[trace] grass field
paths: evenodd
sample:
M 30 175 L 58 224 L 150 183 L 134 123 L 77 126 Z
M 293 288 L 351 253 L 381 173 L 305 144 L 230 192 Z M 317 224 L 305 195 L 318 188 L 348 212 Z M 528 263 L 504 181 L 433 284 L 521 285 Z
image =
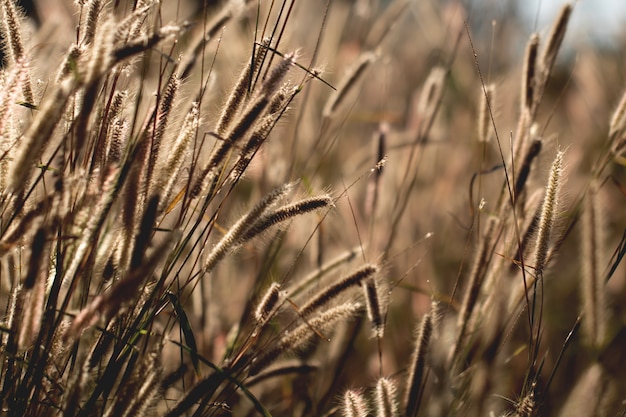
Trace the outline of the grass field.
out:
M 4 58 L 0 79 L 0 303 L 5 312 L 0 327 L 0 399 L 2 415 L 11 416 L 512 416 L 625 416 L 626 281 L 622 259 L 626 251 L 626 74 L 622 57 L 626 43 L 618 38 L 616 50 L 575 40 L 570 19 L 577 4 L 565 4 L 550 27 L 526 28 L 514 10 L 454 1 L 400 0 L 313 1 L 59 0 L 34 2 L 34 9 L 22 9 L 12 0 L 0 0 Z

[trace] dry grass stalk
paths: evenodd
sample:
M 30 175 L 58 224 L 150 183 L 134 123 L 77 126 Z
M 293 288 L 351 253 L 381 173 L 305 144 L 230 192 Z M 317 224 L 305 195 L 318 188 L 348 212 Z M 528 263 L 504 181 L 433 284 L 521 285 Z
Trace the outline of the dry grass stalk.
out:
M 223 107 L 222 113 L 216 125 L 215 131 L 220 136 L 224 138 L 234 118 L 242 106 L 246 101 L 252 87 L 252 82 L 253 78 L 258 71 L 267 53 L 267 47 L 270 41 L 266 38 L 258 49 L 256 54 L 250 62 L 243 69 Z
M 423 378 L 426 366 L 426 360 L 429 350 L 430 342 L 433 332 L 433 323 L 431 314 L 425 314 L 417 331 L 417 336 L 411 360 L 411 362 L 405 389 L 404 403 L 405 407 L 405 416 L 412 417 L 416 416 L 420 403 Z
M 33 165 L 40 156 L 50 139 L 55 128 L 59 122 L 64 111 L 67 102 L 75 87 L 73 80 L 67 79 L 57 86 L 56 89 L 46 97 L 34 119 L 20 141 L 16 156 L 10 170 L 10 180 L 9 187 L 12 192 L 16 194 L 23 190 L 27 180 L 32 171 Z
M 534 161 L 541 151 L 542 147 L 542 142 L 541 138 L 535 138 L 530 144 L 523 158 L 521 166 L 518 169 L 518 171 L 513 192 L 515 202 L 517 202 L 525 186 L 530 174 L 533 161 Z
M 317 282 L 324 276 L 341 266 L 353 260 L 362 252 L 362 248 L 358 246 L 342 253 L 333 259 L 327 262 L 311 272 L 303 278 L 297 281 L 293 288 L 290 288 L 288 292 L 292 296 L 296 296 L 314 283 Z
M 28 70 L 23 60 L 19 60 L 13 65 L 11 69 L 2 73 L 1 85 L 4 93 L 0 99 L 0 136 L 2 139 L 3 149 L 3 153 L 8 150 L 8 139 L 12 135 L 5 131 L 14 115 L 14 106 L 18 101 L 18 96 L 22 83 L 26 80 Z
M 430 127 L 432 125 L 434 116 L 443 96 L 445 79 L 447 72 L 445 68 L 441 67 L 434 67 L 430 72 L 422 88 L 417 106 L 417 112 L 420 122 L 420 127 L 419 136 L 422 136 Z
M 561 180 L 563 169 L 564 152 L 559 150 L 552 164 L 547 185 L 538 226 L 535 247 L 535 254 L 534 267 L 538 278 L 541 277 L 545 268 L 553 231 L 555 227 L 559 206 L 559 190 L 561 186 Z
M 153 188 L 155 187 L 153 176 L 154 171 L 158 164 L 161 146 L 169 120 L 170 120 L 176 96 L 182 82 L 173 74 L 169 80 L 160 99 L 159 106 L 156 116 L 154 130 L 150 136 L 150 141 L 149 162 L 146 167 L 147 168 L 146 177 L 146 184 Z M 153 192 L 155 190 L 150 190 L 149 193 Z
M 161 369 L 156 367 L 148 370 L 147 376 L 143 382 L 136 396 L 121 416 L 121 417 L 142 416 L 149 415 L 148 412 L 158 398 L 160 390 Z
M 258 151 L 266 139 L 276 122 L 276 116 L 273 114 L 269 114 L 260 121 L 241 150 L 237 160 L 234 165 L 231 177 L 235 179 L 241 178 L 256 152 Z
M 110 143 L 108 149 L 106 164 L 111 168 L 119 164 L 122 159 L 122 153 L 125 146 L 129 125 L 127 121 L 122 119 L 114 120 L 109 137 Z
M 392 342 L 408 338 L 402 314 L 419 309 L 426 292 L 453 310 L 457 296 L 439 293 L 465 265 L 470 244 L 449 237 L 422 245 L 421 235 L 451 218 L 467 226 L 463 197 L 476 167 L 499 166 L 481 172 L 480 196 L 490 202 L 494 194 L 490 180 L 500 177 L 505 163 L 508 177 L 497 204 L 484 206 L 497 216 L 496 237 L 481 236 L 470 262 L 459 318 L 437 313 L 435 305 L 421 323 L 410 376 L 403 384 L 402 415 L 497 414 L 504 405 L 499 398 L 523 385 L 519 399 L 511 402 L 511 415 L 545 415 L 564 402 L 563 414 L 616 413 L 621 405 L 605 410 L 606 388 L 620 389 L 622 380 L 609 385 L 604 378 L 621 378 L 619 365 L 623 327 L 617 319 L 614 341 L 590 333 L 605 334 L 601 294 L 594 297 L 601 255 L 584 255 L 594 271 L 583 327 L 591 349 L 565 349 L 564 363 L 601 363 L 602 378 L 578 379 L 593 401 L 575 391 L 567 398 L 561 369 L 545 384 L 552 351 L 562 346 L 552 315 L 570 291 L 550 293 L 551 303 L 519 297 L 521 265 L 532 267 L 532 237 L 546 216 L 528 190 L 527 180 L 543 146 L 535 130 L 558 130 L 563 120 L 571 121 L 575 143 L 591 128 L 577 114 L 576 96 L 564 87 L 544 88 L 568 21 L 562 14 L 541 57 L 536 35 L 528 43 L 521 98 L 499 93 L 500 109 L 521 109 L 510 160 L 504 134 L 501 154 L 463 152 L 473 108 L 467 99 L 478 85 L 465 60 L 463 36 L 476 34 L 472 21 L 451 49 L 458 23 L 438 22 L 439 16 L 465 16 L 461 5 L 437 5 L 435 24 L 427 26 L 429 42 L 413 42 L 412 23 L 430 9 L 404 0 L 326 6 L 317 3 L 233 1 L 215 7 L 191 0 L 176 2 L 76 0 L 79 24 L 57 25 L 59 37 L 45 39 L 54 11 L 27 19 L 8 17 L 17 1 L 0 0 L 15 33 L 32 25 L 38 45 L 32 50 L 5 28 L 6 66 L 0 73 L 0 176 L 0 283 L 8 321 L 1 324 L 0 407 L 7 416 L 108 415 L 340 415 L 345 387 L 372 383 L 372 375 L 396 374 L 403 369 L 403 348 Z M 246 242 L 274 225 L 303 220 L 298 215 L 334 204 L 327 194 L 290 203 L 276 203 L 288 190 L 256 207 L 227 229 L 222 219 L 284 173 L 286 178 L 301 178 L 306 190 L 344 185 L 362 210 L 340 205 L 338 216 L 316 215 L 314 235 L 277 232 L 263 249 Z M 620 102 L 610 121 L 610 142 L 594 163 L 595 143 L 576 153 L 597 182 L 609 177 L 621 188 L 617 155 L 624 151 L 624 103 Z M 366 227 L 366 244 L 395 275 L 393 304 L 388 304 L 386 282 L 374 275 L 347 282 L 330 274 L 340 266 L 354 273 L 363 244 L 325 264 L 326 257 L 351 245 Z M 373 390 L 354 390 L 367 406 L 353 407 L 352 414 L 391 416 L 400 414 L 393 381 L 381 377 Z M 363 61 L 331 100 L 316 67 L 334 52 L 342 63 L 360 54 Z M 495 37 L 486 80 L 498 80 L 498 93 L 517 91 L 519 82 L 502 75 L 503 68 L 515 73 L 504 37 Z M 582 193 L 568 217 L 568 229 L 556 244 L 549 243 L 539 278 L 553 253 L 571 256 L 571 229 L 598 186 L 592 184 L 590 193 Z M 328 129 L 358 90 L 375 56 L 386 56 L 386 65 L 376 69 L 376 85 L 367 85 L 356 112 L 336 130 Z M 214 96 L 223 74 L 240 69 L 231 60 L 250 49 L 254 51 L 230 98 Z M 446 68 L 435 68 L 422 89 L 418 124 L 403 123 L 410 110 L 407 102 L 428 72 L 428 55 Z M 367 132 L 380 125 L 373 159 L 388 160 L 384 190 L 379 171 L 367 172 Z M 314 51 L 305 51 L 302 66 L 289 55 L 276 65 L 266 64 L 265 53 L 281 58 L 293 39 L 309 45 L 319 37 Z M 40 103 L 20 103 L 30 66 L 41 80 L 45 96 Z M 586 91 L 593 109 L 606 109 L 601 100 L 614 95 L 612 77 Z M 370 330 L 365 318 L 352 324 L 338 322 L 363 310 L 351 300 L 364 297 L 377 341 L 361 343 Z M 350 7 L 368 7 L 371 18 L 383 10 L 377 4 L 389 6 L 368 36 L 367 19 L 350 15 Z M 446 123 L 434 126 L 447 72 L 453 82 L 445 108 Z M 481 141 L 490 135 L 486 99 L 477 126 Z M 615 226 L 624 220 L 613 200 L 605 213 Z M 604 50 L 598 69 L 604 76 L 616 54 Z M 554 116 L 537 112 L 541 100 L 555 103 Z M 407 204 L 380 204 L 383 191 Z M 448 347 L 456 342 L 453 358 L 464 368 L 449 366 Z M 201 127 L 200 117 L 217 122 L 213 133 Z M 622 241 L 611 264 L 611 274 L 622 260 Z M 299 355 L 300 360 L 267 367 L 279 358 Z M 558 318 L 566 321 L 580 309 L 558 310 Z M 254 255 L 228 256 L 245 244 Z M 260 45 L 252 44 L 251 35 L 272 34 Z M 601 248 L 602 236 L 593 236 L 584 242 Z M 289 283 L 288 299 L 273 277 Z M 196 183 L 211 191 L 197 200 Z M 232 275 L 241 278 L 234 293 L 229 285 Z M 180 97 L 194 97 L 195 104 L 181 105 Z M 59 1 L 37 3 L 41 12 Z M 317 353 L 334 330 L 332 344 Z M 20 57 L 10 57 L 17 38 Z M 504 304 L 517 293 L 515 309 Z M 292 20 L 305 10 L 307 21 Z M 510 260 L 524 252 L 524 263 Z M 287 106 L 295 118 L 286 123 Z M 619 239 L 612 229 L 606 241 Z M 582 53 L 580 69 L 589 68 Z M 210 270 L 211 280 L 198 279 Z M 269 143 L 271 152 L 257 152 Z M 171 36 L 172 44 L 158 45 Z
M 20 312 L 21 307 L 19 298 L 21 290 L 21 286 L 17 285 L 11 289 L 10 295 L 7 307 L 6 318 L 4 322 L 7 328 L 13 329 L 13 332 L 4 332 L 2 336 L 2 342 L 3 346 L 6 346 L 7 352 L 15 348 L 16 341 L 14 336 L 18 334 L 19 329 L 15 327 L 16 319 Z
M 64 59 L 64 63 L 61 65 L 56 77 L 56 84 L 60 83 L 62 80 L 71 74 L 78 75 L 78 68 L 81 57 L 84 52 L 83 48 L 77 45 L 72 45 L 69 49 Z
M 517 167 L 522 163 L 521 160 L 527 148 L 531 136 L 533 115 L 531 113 L 529 109 L 523 109 L 519 116 L 515 134 L 513 161 Z
M 102 317 L 106 322 L 118 314 L 124 305 L 137 298 L 142 285 L 162 260 L 171 246 L 179 237 L 179 233 L 171 233 L 168 238 L 161 242 L 147 258 L 131 272 L 125 277 L 118 281 L 106 291 L 93 299 L 74 319 L 63 335 L 64 341 L 75 341 L 87 328 L 94 326 Z
M 206 186 L 206 181 L 207 175 L 212 181 L 218 172 L 222 171 L 224 162 L 231 151 L 234 145 L 238 144 L 248 133 L 253 132 L 258 128 L 258 120 L 262 117 L 271 101 L 273 96 L 295 61 L 294 54 L 288 54 L 272 71 L 268 77 L 264 82 L 260 91 L 251 101 L 246 108 L 239 116 L 224 136 L 218 138 L 218 143 L 216 148 L 195 181 L 191 189 L 190 196 L 194 198 L 200 195 Z
M 626 134 L 625 130 L 626 124 L 626 119 L 625 115 L 626 111 L 626 92 L 624 92 L 617 107 L 611 116 L 609 128 L 610 150 L 614 157 L 618 160 L 622 157 L 622 154 L 626 148 Z
M 78 409 L 88 376 L 89 369 L 83 364 L 79 372 L 74 372 L 72 376 L 69 380 L 65 392 L 64 392 L 62 405 L 64 410 L 67 415 L 75 415 Z
M 163 41 L 171 38 L 180 33 L 182 27 L 176 26 L 162 26 L 154 31 L 149 35 L 142 35 L 131 39 L 121 45 L 116 45 L 113 43 L 115 39 L 116 31 L 112 30 L 109 39 L 112 46 L 111 61 L 112 65 L 116 64 L 140 54 L 154 47 Z M 185 79 L 187 73 L 179 76 L 180 79 Z
M 173 109 L 175 99 L 181 84 L 181 80 L 174 75 L 171 76 L 162 96 L 160 99 L 159 108 L 157 115 L 156 126 L 152 140 L 152 144 L 151 157 L 155 166 L 158 158 L 158 153 Z
M 193 103 L 191 108 L 183 122 L 179 133 L 169 152 L 168 158 L 159 177 L 160 184 L 155 187 L 156 192 L 162 193 L 162 205 L 159 212 L 163 212 L 169 203 L 171 195 L 175 185 L 178 181 L 180 172 L 182 168 L 189 150 L 189 145 L 196 134 L 200 122 L 199 115 L 198 103 Z
M 288 72 L 296 61 L 296 53 L 289 53 L 284 56 L 280 63 L 276 65 L 263 82 L 262 87 L 262 94 L 268 97 L 272 97 L 278 90 L 281 86 L 284 79 Z
M 72 260 L 65 271 L 63 282 L 66 288 L 74 281 L 80 266 L 89 251 L 92 247 L 92 241 L 98 232 L 113 202 L 115 190 L 115 182 L 118 172 L 113 170 L 102 185 L 102 193 L 95 206 L 95 210 L 92 214 L 74 251 L 74 255 Z
M 367 311 L 371 324 L 371 333 L 372 337 L 380 339 L 384 336 L 384 325 L 382 298 L 379 293 L 379 290 L 376 279 L 371 278 L 363 282 L 362 285 L 366 302 Z
M 550 75 L 566 32 L 573 8 L 570 3 L 566 3 L 562 7 L 553 25 L 550 33 L 547 39 L 547 43 L 541 55 L 540 60 L 542 75 L 539 89 L 542 93 L 545 88 L 545 85 Z
M 626 148 L 626 135 L 621 135 L 623 136 L 618 136 L 615 141 L 614 139 L 612 142 L 611 151 L 616 160 L 620 160 L 622 156 L 622 154 Z
M 0 87 L 4 93 L 0 99 L 0 156 L 10 151 L 11 147 L 15 145 L 15 137 L 17 132 L 13 126 L 15 119 L 15 109 L 19 94 L 28 74 L 26 66 L 19 60 L 9 71 L 2 74 L 3 75 Z M 0 157 L 0 189 L 5 190 L 7 186 L 7 176 L 9 165 L 9 158 L 4 157 Z
M 233 168 L 231 178 L 236 179 L 241 177 L 251 161 L 266 140 L 272 130 L 287 109 L 285 106 L 294 97 L 297 92 L 297 88 L 290 88 L 284 85 L 274 96 L 268 105 L 267 112 L 268 114 L 259 121 L 241 150 Z
M 105 164 L 106 156 L 108 153 L 111 146 L 111 138 L 110 133 L 115 122 L 120 119 L 123 108 L 128 98 L 128 91 L 116 91 L 113 96 L 110 105 L 106 106 L 101 110 L 98 118 L 101 122 L 99 128 L 98 136 L 94 145 L 93 158 L 91 165 L 92 172 L 97 167 L 102 168 Z
M 102 113 L 107 113 L 100 115 L 102 122 L 99 128 L 99 133 L 94 146 L 93 157 L 91 163 L 90 170 L 91 174 L 96 168 L 105 169 L 107 157 L 110 151 L 111 147 L 112 136 L 114 135 L 114 125 L 119 119 L 124 103 L 128 97 L 128 91 L 117 91 L 114 95 L 108 108 L 108 110 L 103 110 Z
M 2 24 L 7 51 L 9 54 L 11 59 L 14 63 L 23 58 L 25 54 L 25 50 L 24 43 L 22 39 L 21 28 L 21 21 L 22 17 L 15 3 L 11 0 L 3 0 L 2 3 L 3 15 Z
M 606 334 L 606 306 L 604 284 L 603 263 L 602 258 L 605 252 L 604 237 L 603 213 L 599 195 L 600 189 L 597 181 L 593 181 L 590 186 L 582 217 L 581 254 L 582 269 L 581 294 L 584 315 L 583 324 L 587 339 L 587 343 L 595 349 L 599 349 L 605 340 Z
M 22 295 L 25 299 L 24 304 L 29 307 L 23 309 L 20 321 L 20 326 L 18 340 L 18 345 L 19 349 L 24 350 L 30 348 L 36 336 L 40 329 L 44 308 L 46 289 L 46 280 L 48 277 L 48 256 L 47 233 L 44 227 L 40 227 L 35 234 L 32 240 L 31 256 L 27 273 L 23 283 Z
M 368 182 L 368 187 L 364 205 L 366 215 L 374 220 L 379 198 L 380 190 L 380 184 L 383 172 L 386 155 L 386 151 L 389 131 L 389 125 L 386 123 L 380 123 L 377 134 L 376 153 L 376 166 L 373 170 Z
M 134 239 L 135 235 L 149 189 L 145 181 L 145 173 L 148 169 L 150 144 L 144 130 L 139 139 L 139 143 L 136 144 L 136 150 L 133 154 L 128 156 L 135 162 L 129 166 L 129 177 L 125 184 L 123 206 L 121 218 L 123 226 L 123 230 L 121 242 L 121 254 L 119 263 L 123 270 L 129 267 L 130 257 L 135 245 Z
M 21 61 L 25 62 L 25 46 L 22 37 L 22 16 L 13 0 L 3 0 L 1 5 L 3 10 L 3 17 L 1 26 L 4 33 L 5 45 L 5 50 L 7 51 L 12 63 L 16 64 Z M 27 75 L 22 85 L 22 93 L 26 102 L 34 105 L 34 97 L 30 77 Z
M 479 243 L 475 256 L 468 280 L 467 287 L 458 315 L 457 323 L 458 331 L 457 339 L 452 351 L 451 355 L 452 365 L 456 362 L 461 351 L 473 311 L 479 296 L 488 268 L 490 264 L 493 251 L 493 247 L 499 223 L 498 219 L 494 217 L 490 217 L 487 222 L 486 228 L 483 236 Z
M 356 62 L 348 71 L 340 81 L 336 89 L 327 101 L 323 111 L 323 115 L 326 119 L 332 117 L 345 100 L 348 94 L 355 86 L 363 76 L 370 65 L 377 59 L 377 55 L 373 52 L 368 51 L 361 54 Z
M 222 143 L 221 149 L 214 153 L 216 155 L 220 155 L 220 158 L 213 157 L 210 164 L 215 167 L 219 167 L 227 150 L 229 150 L 235 142 L 236 143 L 243 138 L 246 133 L 253 130 L 258 119 L 261 117 L 269 103 L 269 97 L 263 93 L 252 102 L 237 121 L 230 131 L 228 131 Z
M 489 142 L 494 135 L 493 132 L 491 115 L 495 109 L 496 101 L 495 102 L 496 94 L 496 88 L 495 84 L 490 84 L 485 87 L 485 92 L 481 91 L 478 124 L 478 138 L 479 142 Z
M 101 129 L 105 131 L 110 128 L 114 121 L 120 118 L 123 109 L 129 97 L 129 92 L 126 90 L 121 90 L 114 93 L 111 103 L 106 112 L 105 118 L 102 125 Z
M 108 417 L 127 417 L 136 416 L 141 417 L 146 415 L 160 389 L 160 381 L 162 370 L 157 354 L 153 353 L 148 359 L 148 363 L 139 367 L 137 374 L 132 376 L 132 387 L 128 387 L 126 391 L 116 397 L 115 401 L 103 416 Z
M 329 207 L 333 207 L 333 201 L 331 197 L 327 195 L 312 197 L 287 205 L 261 216 L 245 233 L 242 237 L 242 242 L 250 240 L 271 227 L 278 224 L 283 223 L 297 216 Z
M 305 322 L 294 329 L 288 332 L 278 341 L 276 345 L 260 353 L 254 358 L 250 368 L 249 375 L 254 376 L 278 359 L 283 354 L 296 352 L 306 347 L 321 335 L 328 339 L 327 333 L 333 330 L 338 322 L 354 316 L 363 308 L 361 304 L 348 302 L 329 309 L 312 317 Z
M 518 401 L 516 402 L 515 407 L 515 411 L 512 416 L 519 417 L 532 417 L 536 415 L 537 410 L 537 406 L 534 391 L 531 391 Z
M 204 264 L 203 271 L 210 272 L 215 266 L 230 250 L 235 248 L 245 240 L 245 235 L 250 229 L 258 218 L 281 198 L 285 196 L 293 188 L 293 183 L 282 185 L 267 195 L 258 203 L 235 223 L 213 248 L 207 258 Z
M 281 300 L 280 284 L 275 282 L 276 283 L 272 283 L 261 299 L 255 311 L 254 316 L 259 325 L 263 325 L 274 315 Z
M 379 266 L 372 264 L 366 264 L 334 284 L 328 286 L 310 298 L 299 309 L 300 313 L 304 318 L 310 315 L 315 311 L 337 297 L 342 293 L 352 287 L 360 285 L 363 282 L 371 278 L 379 272 Z
M 152 238 L 153 230 L 156 221 L 157 209 L 160 198 L 159 194 L 156 194 L 150 197 L 142 211 L 141 221 L 139 225 L 139 229 L 135 238 L 135 244 L 131 255 L 130 270 L 132 272 L 136 271 L 141 265 L 146 251 Z
M 185 58 L 179 67 L 179 78 L 186 79 L 194 68 L 199 57 L 203 56 L 202 51 L 209 41 L 214 40 L 227 23 L 237 16 L 244 12 L 246 8 L 241 6 L 241 2 L 227 2 L 224 5 L 211 21 L 204 25 L 199 25 L 198 30 L 184 55 Z
M 537 61 L 540 38 L 537 33 L 533 33 L 530 38 L 526 47 L 526 50 L 522 75 L 521 102 L 521 112 L 528 111 L 533 113 L 536 102 L 535 95 L 536 91 L 537 65 Z
M 89 50 L 89 58 L 86 63 L 86 69 L 84 75 L 84 81 L 85 85 L 90 86 L 95 85 L 111 66 L 114 64 L 113 56 L 114 47 L 113 38 L 115 34 L 115 22 L 111 19 L 106 19 L 99 25 L 98 32 L 93 45 Z
M 248 97 L 249 89 L 251 85 L 253 75 L 254 77 L 252 63 L 249 62 L 244 68 L 234 86 L 225 104 L 221 115 L 216 125 L 215 132 L 221 137 L 225 137 L 228 129 L 239 110 Z
M 510 273 L 514 273 L 519 270 L 521 263 L 521 259 L 528 259 L 528 253 L 530 249 L 530 244 L 538 225 L 540 210 L 540 202 L 543 197 L 543 190 L 537 190 L 528 197 L 517 200 L 523 211 L 523 220 L 520 226 L 520 234 L 521 238 L 519 242 L 513 249 L 513 262 L 510 262 L 509 267 Z
M 612 396 L 616 396 L 617 391 L 615 385 L 605 367 L 599 363 L 593 363 L 585 369 L 576 381 L 573 381 L 571 388 L 561 408 L 555 415 L 558 417 L 581 417 L 586 416 L 607 415 L 609 403 L 617 398 L 611 399 Z M 620 404 L 621 411 L 624 404 Z
M 101 0 L 90 0 L 87 6 L 87 16 L 84 25 L 83 31 L 82 44 L 87 46 L 93 42 L 95 38 L 102 7 Z
M 286 106 L 295 96 L 299 92 L 299 87 L 292 87 L 286 82 L 274 95 L 268 106 L 268 114 L 276 116 L 283 114 L 288 109 Z
M 131 40 L 139 37 L 142 26 L 142 21 L 155 3 L 151 2 L 137 2 L 136 9 L 118 24 L 114 38 L 115 45 L 118 45 L 126 43 Z
M 620 100 L 617 106 L 613 112 L 610 119 L 609 128 L 609 137 L 612 137 L 624 129 L 625 122 L 626 106 L 626 90 L 622 95 Z

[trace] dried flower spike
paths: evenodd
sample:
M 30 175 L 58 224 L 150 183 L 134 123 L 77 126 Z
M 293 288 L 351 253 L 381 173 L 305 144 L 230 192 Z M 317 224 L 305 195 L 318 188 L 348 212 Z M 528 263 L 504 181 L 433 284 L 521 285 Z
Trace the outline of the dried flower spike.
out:
M 388 378 L 381 378 L 377 381 L 376 388 L 376 394 L 375 398 L 376 412 L 376 417 L 399 417 L 399 406 L 397 396 L 397 388 L 394 382 Z
M 254 314 L 255 318 L 259 325 L 263 325 L 275 312 L 275 308 L 278 304 L 280 300 L 280 284 L 275 282 L 271 284 L 271 285 L 262 298 L 257 307 Z
M 323 116 L 327 118 L 331 117 L 341 105 L 348 94 L 357 83 L 363 76 L 367 68 L 376 60 L 377 56 L 374 52 L 363 52 L 355 64 L 340 81 L 337 88 L 330 97 L 325 106 L 323 112 Z
M 412 417 L 416 415 L 419 407 L 420 391 L 422 390 L 422 380 L 426 365 L 426 359 L 429 349 L 430 341 L 433 331 L 433 324 L 431 314 L 425 314 L 418 329 L 418 333 L 411 361 L 411 365 L 406 386 L 405 397 L 406 417 Z
M 368 318 L 370 319 L 372 332 L 372 337 L 380 339 L 383 337 L 384 331 L 384 320 L 383 318 L 381 298 L 379 294 L 379 290 L 376 279 L 369 279 L 362 284 L 365 296 Z
M 359 391 L 353 390 L 347 390 L 344 395 L 342 407 L 342 415 L 345 417 L 368 417 L 368 408 L 367 403 L 363 395 Z
M 604 243 L 604 231 L 602 207 L 599 193 L 600 189 L 598 181 L 593 181 L 590 186 L 582 216 L 581 257 L 582 267 L 581 294 L 584 316 L 582 324 L 586 334 L 588 345 L 598 349 L 604 341 L 606 332 L 606 304 L 604 287 L 603 256 L 605 252 Z
M 522 112 L 526 109 L 531 111 L 535 103 L 536 72 L 538 51 L 540 39 L 538 33 L 533 33 L 527 45 L 522 76 L 522 80 L 521 97 L 522 97 L 521 104 Z
M 305 304 L 300 307 L 300 312 L 303 317 L 307 317 L 317 309 L 326 304 L 343 292 L 351 287 L 359 285 L 364 281 L 370 278 L 377 273 L 379 269 L 377 265 L 371 264 L 366 264 L 358 269 L 354 272 L 336 283 L 328 286 L 309 299 Z
M 553 230 L 555 226 L 558 209 L 559 191 L 563 167 L 564 151 L 559 151 L 552 165 L 550 172 L 544 200 L 542 205 L 535 247 L 535 259 L 534 266 L 538 277 L 541 276 L 546 265 L 548 252 Z

